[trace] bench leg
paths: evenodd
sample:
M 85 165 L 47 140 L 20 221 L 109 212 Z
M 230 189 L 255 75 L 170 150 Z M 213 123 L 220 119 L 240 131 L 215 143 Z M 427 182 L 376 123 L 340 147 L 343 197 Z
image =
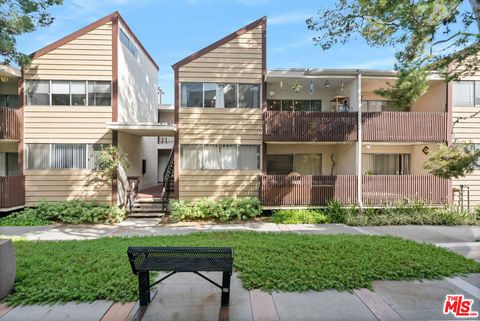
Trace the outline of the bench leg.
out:
M 229 305 L 230 290 L 230 286 L 231 272 L 223 272 L 222 285 L 221 305 L 224 306 Z
M 149 272 L 139 272 L 138 275 L 139 292 L 139 296 L 140 306 L 147 306 L 150 301 L 149 279 Z

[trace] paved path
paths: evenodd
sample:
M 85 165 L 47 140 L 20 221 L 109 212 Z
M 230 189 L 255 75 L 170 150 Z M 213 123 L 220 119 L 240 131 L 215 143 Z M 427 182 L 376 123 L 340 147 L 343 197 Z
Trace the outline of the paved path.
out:
M 373 283 L 373 292 L 367 289 L 358 289 L 350 293 L 331 290 L 321 292 L 267 293 L 257 290 L 250 291 L 243 288 L 237 276 L 233 277 L 231 302 L 229 308 L 220 308 L 220 294 L 217 288 L 193 274 L 177 274 L 156 287 L 158 292 L 145 314 L 143 320 L 244 320 L 248 321 L 333 320 L 378 320 L 382 321 L 421 320 L 456 320 L 452 315 L 443 315 L 442 310 L 446 294 L 463 294 L 466 298 L 475 299 L 474 308 L 480 312 L 480 274 L 476 274 L 434 281 L 378 281 Z M 249 230 L 256 231 L 326 234 L 342 233 L 376 235 L 391 235 L 422 242 L 430 242 L 480 261 L 480 227 L 464 226 L 447 227 L 441 226 L 397 226 L 375 227 L 351 227 L 340 224 L 310 225 L 279 225 L 271 223 L 224 224 L 179 224 L 159 227 L 157 220 L 145 219 L 129 220 L 114 226 L 105 225 L 87 226 L 56 225 L 41 227 L 0 227 L 0 235 L 22 237 L 32 240 L 55 240 L 90 239 L 108 236 L 161 235 L 184 234 L 200 231 Z M 0 306 L 0 321 L 33 320 L 125 321 L 130 319 L 135 310 L 134 303 L 123 305 L 107 301 L 79 304 L 71 303 L 48 306 L 23 306 L 12 309 Z M 220 278 L 219 274 L 209 274 L 214 278 Z
M 15 237 L 21 237 L 31 240 L 72 240 L 91 239 L 109 236 L 140 236 L 186 234 L 201 231 L 223 231 L 244 230 L 268 232 L 289 232 L 319 234 L 334 234 L 339 233 L 381 235 L 392 235 L 416 241 L 433 243 L 469 257 L 480 261 L 480 226 L 400 226 L 354 227 L 338 224 L 324 224 L 320 225 L 310 224 L 288 224 L 284 225 L 272 223 L 219 224 L 186 223 L 167 225 L 158 225 L 158 219 L 129 219 L 117 225 L 65 225 L 61 224 L 37 227 L 0 227 L 0 236 Z

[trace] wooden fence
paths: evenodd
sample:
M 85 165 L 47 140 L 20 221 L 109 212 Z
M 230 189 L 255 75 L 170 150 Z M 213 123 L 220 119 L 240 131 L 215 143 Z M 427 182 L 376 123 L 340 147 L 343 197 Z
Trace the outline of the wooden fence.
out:
M 24 176 L 2 176 L 0 179 L 0 209 L 10 208 L 13 207 L 21 206 L 25 204 L 24 178 Z
M 295 111 L 291 112 L 277 111 L 267 111 L 265 114 L 265 141 L 355 141 L 357 138 L 357 114 L 348 112 L 309 112 Z
M 262 175 L 260 179 L 260 196 L 263 206 L 320 206 L 325 205 L 332 200 L 336 200 L 346 205 L 353 205 L 357 203 L 357 178 L 353 175 L 323 176 L 296 176 L 274 175 Z M 436 205 L 443 205 L 448 203 L 449 184 L 447 180 L 430 175 L 374 175 L 362 177 L 362 198 L 365 206 L 379 206 L 410 201 L 419 201 Z
M 447 141 L 447 113 L 441 112 L 366 112 L 362 114 L 363 140 L 372 142 L 379 141 L 408 142 L 420 141 L 423 142 L 442 142 Z
M 0 139 L 6 139 L 19 140 L 21 137 L 21 128 L 20 115 L 19 111 L 12 108 L 4 107 L 0 107 Z

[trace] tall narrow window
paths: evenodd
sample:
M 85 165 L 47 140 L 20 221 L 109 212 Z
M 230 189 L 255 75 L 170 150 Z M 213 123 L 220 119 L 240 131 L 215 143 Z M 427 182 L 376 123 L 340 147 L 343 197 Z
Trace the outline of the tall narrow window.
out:
M 184 169 L 198 170 L 202 169 L 202 145 L 182 145 L 181 148 L 181 168 Z
M 84 81 L 72 81 L 71 84 L 71 105 L 76 106 L 84 106 L 87 104 L 86 91 L 86 82 Z
M 49 92 L 50 85 L 50 81 L 38 80 L 30 80 L 26 82 L 27 101 L 27 105 L 50 105 L 50 90 Z
M 203 87 L 204 95 L 204 102 L 203 106 L 207 108 L 212 108 L 216 107 L 218 98 L 217 91 L 217 84 L 211 83 L 204 83 L 204 89 Z M 223 101 L 219 101 L 223 106 Z M 222 97 L 220 98 L 223 98 L 223 94 L 222 92 Z
M 107 81 L 88 81 L 88 102 L 89 106 L 111 106 L 111 83 Z
M 221 158 L 220 145 L 219 145 L 208 144 L 203 146 L 203 169 L 220 169 L 222 160 Z
M 222 87 L 224 106 L 226 108 L 236 108 L 237 106 L 237 84 L 223 84 Z
M 222 145 L 221 148 L 221 167 L 218 168 L 225 169 L 237 169 L 238 167 L 238 152 L 237 145 Z
M 69 106 L 70 104 L 70 82 L 68 81 L 52 81 L 51 87 L 52 93 L 51 97 L 52 101 L 52 105 L 56 105 Z
M 256 145 L 240 145 L 239 148 L 239 168 L 241 169 L 248 170 L 252 170 L 259 169 L 260 167 L 260 146 Z

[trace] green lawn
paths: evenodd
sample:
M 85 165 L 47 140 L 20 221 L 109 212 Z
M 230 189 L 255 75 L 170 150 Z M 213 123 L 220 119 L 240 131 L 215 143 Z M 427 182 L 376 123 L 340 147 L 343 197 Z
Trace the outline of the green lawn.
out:
M 468 273 L 480 273 L 480 264 L 438 247 L 407 241 L 392 237 L 357 235 L 302 235 L 287 233 L 220 232 L 216 233 L 199 233 L 181 236 L 114 238 L 81 241 L 43 242 L 14 241 L 17 254 L 17 280 L 15 293 L 6 298 L 5 302 L 11 304 L 47 303 L 72 300 L 87 301 L 98 299 L 108 299 L 118 301 L 136 300 L 137 291 L 136 278 L 132 275 L 126 253 L 127 247 L 131 245 L 172 246 L 230 246 L 235 248 L 235 270 L 239 273 L 245 287 L 269 290 L 296 291 L 329 289 L 348 290 L 361 287 L 370 287 L 373 280 L 396 280 L 432 278 Z

